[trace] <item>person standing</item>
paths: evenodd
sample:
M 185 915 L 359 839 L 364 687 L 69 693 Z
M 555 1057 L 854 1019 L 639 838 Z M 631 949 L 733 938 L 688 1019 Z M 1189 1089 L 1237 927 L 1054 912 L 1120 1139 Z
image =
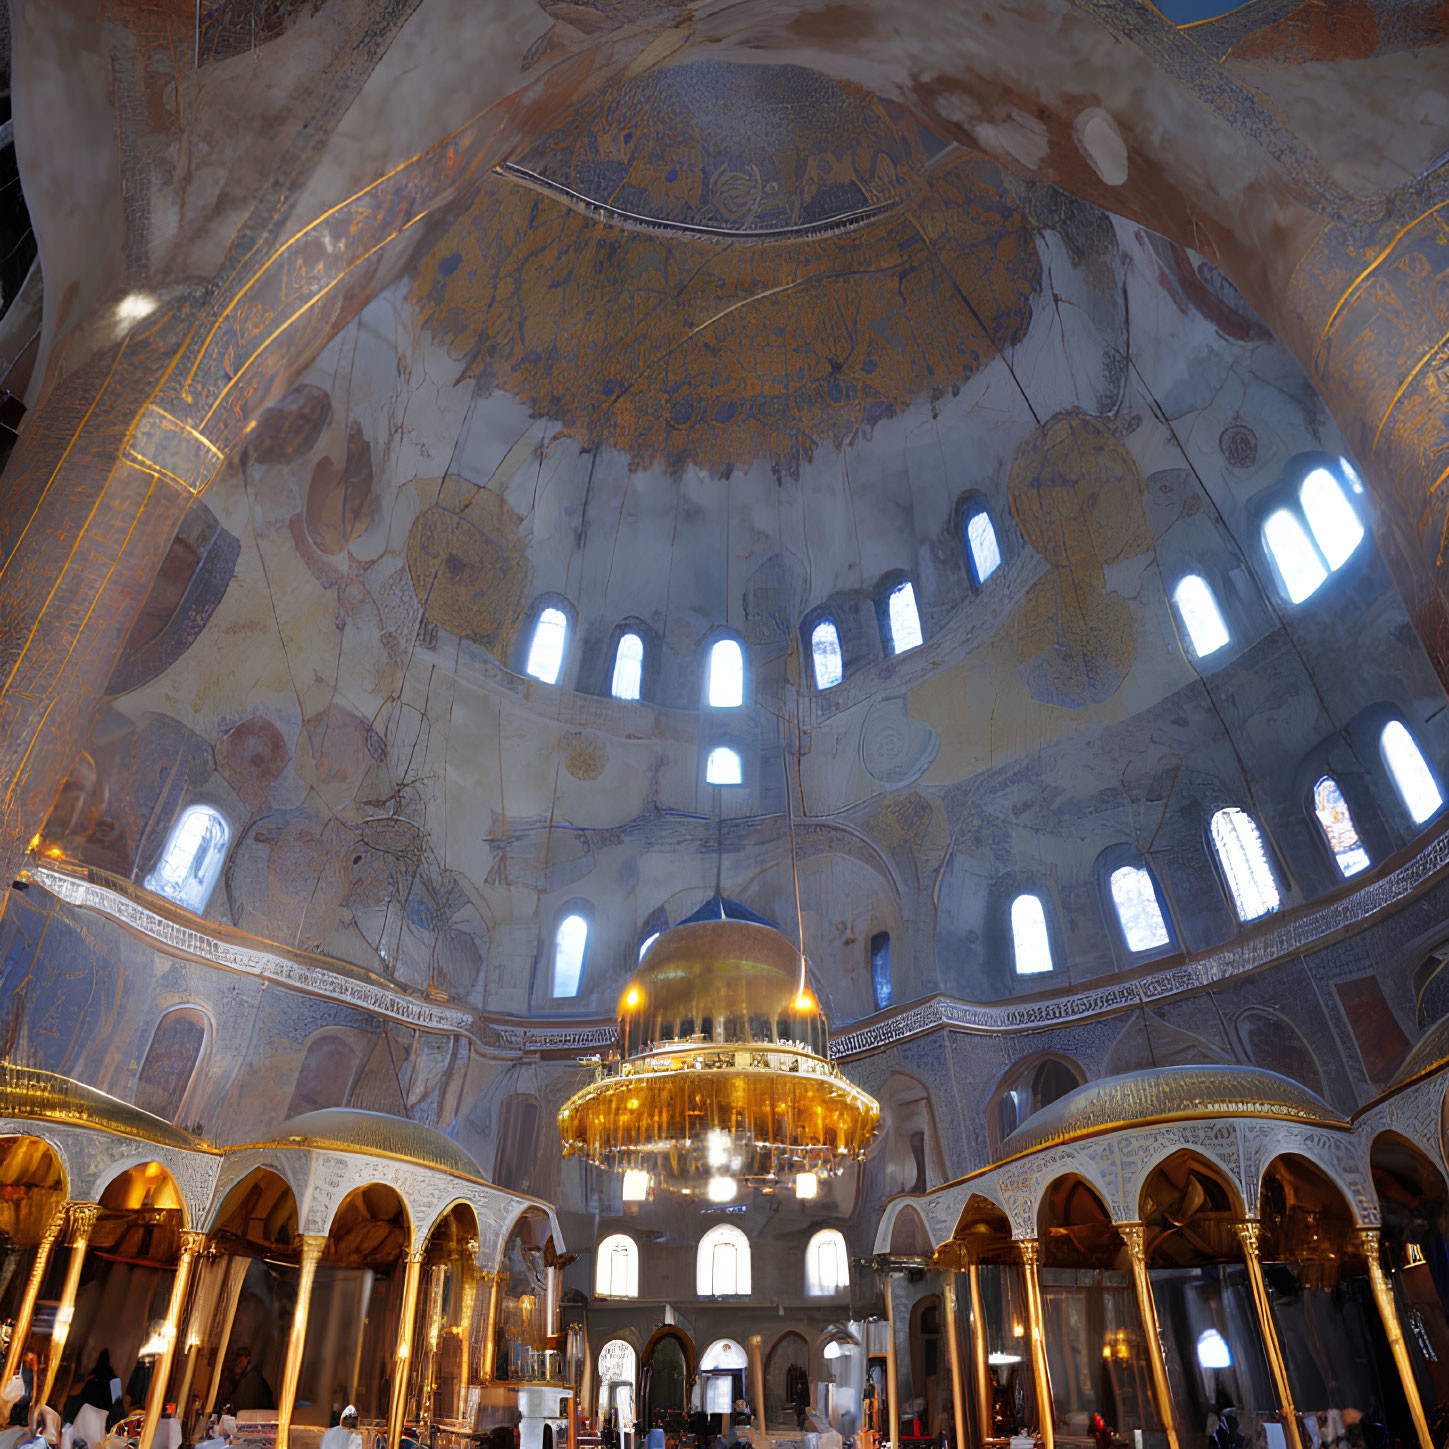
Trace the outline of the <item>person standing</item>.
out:
M 358 1427 L 358 1412 L 355 1406 L 349 1404 L 342 1411 L 337 1425 L 328 1429 L 322 1437 L 320 1449 L 363 1449 L 363 1438 Z

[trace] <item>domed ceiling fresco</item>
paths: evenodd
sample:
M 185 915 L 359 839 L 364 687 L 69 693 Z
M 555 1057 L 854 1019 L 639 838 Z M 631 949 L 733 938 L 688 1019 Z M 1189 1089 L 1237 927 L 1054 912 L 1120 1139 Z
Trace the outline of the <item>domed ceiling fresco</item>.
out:
M 364 195 L 321 170 L 300 175 L 290 200 L 316 226 L 278 295 L 307 294 L 306 339 L 260 383 L 243 339 L 267 322 L 269 271 L 227 303 L 157 290 L 141 350 L 184 324 L 193 372 L 167 372 L 154 394 L 188 447 L 255 386 L 123 632 L 93 721 L 39 832 L 39 850 L 142 897 L 184 807 L 208 804 L 230 832 L 218 885 L 200 912 L 215 929 L 468 1019 L 499 1060 L 519 1018 L 546 1018 L 575 1046 L 608 1015 L 647 938 L 718 894 L 802 935 L 831 1030 L 860 1052 L 909 1007 L 976 1029 L 1010 1018 L 1093 1073 L 1250 1056 L 1248 1038 L 1345 1112 L 1364 1083 L 1388 1081 L 1408 1051 L 1404 982 L 1375 997 L 1374 967 L 1337 958 L 1346 996 L 1232 982 L 1335 935 L 1353 890 L 1385 890 L 1425 842 L 1385 771 L 1382 729 L 1402 719 L 1430 763 L 1449 761 L 1439 583 L 1414 528 L 1437 494 L 1371 452 L 1352 389 L 1381 387 L 1373 367 L 1309 376 L 1304 279 L 1346 272 L 1355 255 L 1298 252 L 1291 288 L 1265 256 L 1373 211 L 1360 193 L 1330 217 L 1302 198 L 1355 184 L 1361 162 L 1342 137 L 1305 161 L 1293 131 L 1319 68 L 1354 57 L 1403 75 L 1445 37 L 1441 6 L 1175 5 L 1102 4 L 1043 7 L 1041 77 L 975 86 L 869 46 L 866 9 L 693 17 L 614 5 L 530 7 L 502 19 L 487 146 L 446 84 L 464 65 L 426 4 L 379 72 L 390 87 L 376 127 L 339 132 L 394 187 L 364 220 L 332 212 Z M 914 1152 L 920 1085 L 949 1052 L 917 1022 L 917 1045 L 867 1067 L 893 1132 L 874 1184 L 937 1180 L 989 1149 L 978 1108 L 1016 1049 L 974 1036 L 951 1142 Z M 545 1087 L 392 1026 L 364 1072 L 372 1102 L 459 1128 L 485 1159 L 502 1097 Z M 1365 531 L 1312 598 L 1292 599 L 1263 544 L 1264 522 L 1316 468 L 1330 469 Z M 252 59 L 335 43 L 355 17 L 273 5 L 260 32 L 206 5 L 192 71 L 224 88 Z M 1155 78 L 1198 109 L 1165 116 L 1161 155 L 1092 88 L 1107 37 L 1134 30 Z M 1244 924 L 1212 855 L 1208 820 L 1232 806 L 1259 821 L 1281 900 L 1277 916 Z M 1134 952 L 1108 902 L 1106 876 L 1124 863 L 1151 868 L 1167 940 Z M 1372 869 L 1349 884 L 1306 801 L 1327 775 L 1340 785 Z M 1241 187 L 1286 208 L 1277 230 L 1226 184 L 1200 205 L 1193 189 L 1257 127 L 1268 138 Z M 1199 658 L 1171 596 L 1186 574 L 1210 584 L 1228 642 Z M 1015 965 L 1008 914 L 1023 893 L 1043 901 L 1051 974 Z M 706 660 L 726 636 L 743 645 L 743 703 L 710 707 Z M 554 991 L 557 929 L 572 914 L 589 926 L 577 993 Z M 373 226 L 408 249 L 331 278 L 327 256 Z M 541 614 L 552 609 L 566 630 L 555 682 L 528 668 Z M 610 686 L 622 636 L 642 641 L 639 698 L 615 698 Z M 891 592 L 910 582 L 921 643 L 893 651 Z M 827 617 L 839 637 L 840 682 L 821 688 L 810 640 Z M 428 45 L 436 56 L 431 111 L 400 73 Z M 404 173 L 419 160 L 454 168 L 423 208 Z M 974 65 L 1015 44 L 1012 18 L 994 12 Z M 1217 1013 L 1171 996 L 1222 984 L 1245 995 Z M 1278 86 L 1271 124 L 1237 106 L 1249 85 Z M 987 516 L 999 558 L 973 564 L 967 525 Z M 740 784 L 710 784 L 706 762 L 720 748 L 739 757 Z M 230 401 L 184 407 L 213 368 Z M 1397 191 L 1374 215 L 1417 226 Z M 1077 90 L 1069 42 L 1093 26 Z M 199 231 L 190 244 L 210 268 L 223 246 Z M 959 17 L 943 27 L 942 52 L 964 53 Z M 45 344 L 62 360 L 76 338 L 57 323 Z M 1360 327 L 1353 298 L 1321 328 Z M 934 38 L 917 16 L 902 55 Z M 1412 445 L 1384 423 L 1394 459 Z

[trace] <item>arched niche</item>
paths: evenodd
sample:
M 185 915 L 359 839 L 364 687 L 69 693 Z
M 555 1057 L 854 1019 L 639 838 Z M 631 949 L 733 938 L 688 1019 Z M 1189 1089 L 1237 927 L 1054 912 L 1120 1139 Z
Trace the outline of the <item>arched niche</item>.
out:
M 557 1305 L 557 1254 L 551 1218 L 543 1208 L 530 1205 L 514 1221 L 505 1240 L 499 1267 L 498 1302 L 492 1351 L 499 1376 L 514 1381 L 536 1380 L 545 1372 L 545 1353 L 552 1330 L 549 1320 Z
M 811 1359 L 808 1341 L 798 1332 L 792 1330 L 781 1334 L 772 1344 L 764 1361 L 764 1407 L 767 1430 L 773 1433 L 785 1432 L 798 1433 L 811 1402 Z
M 641 1365 L 650 1372 L 643 1408 L 644 1422 L 651 1426 L 662 1421 L 667 1430 L 682 1431 L 688 1411 L 689 1385 L 695 1373 L 695 1355 L 693 1341 L 678 1328 L 662 1327 L 651 1336 L 641 1356 Z
M 1013 1063 L 1002 1076 L 988 1103 L 985 1116 L 988 1137 L 993 1157 L 1001 1157 L 1005 1140 L 1038 1111 L 1085 1083 L 1086 1073 L 1077 1062 L 1059 1053 L 1037 1053 Z
M 157 1021 L 138 1074 L 133 1096 L 134 1105 L 172 1123 L 200 1115 L 195 1111 L 198 1081 L 209 1058 L 214 1026 L 209 1014 L 198 1006 L 189 1004 L 168 1009 Z
M 1096 1413 L 1120 1435 L 1131 1440 L 1133 1432 L 1158 1433 L 1162 1426 L 1154 1397 L 1149 1347 L 1138 1306 L 1126 1246 L 1099 1192 L 1078 1174 L 1067 1174 L 1049 1183 L 1037 1212 L 1043 1328 L 1053 1391 L 1053 1407 L 1057 1425 L 1089 1424 Z
M 66 1173 L 57 1150 L 46 1140 L 31 1135 L 0 1136 L 0 1320 L 14 1324 L 23 1302 L 30 1271 L 46 1231 L 67 1199 Z
M 477 1306 L 479 1226 L 474 1207 L 459 1201 L 440 1214 L 429 1233 L 425 1247 L 413 1339 L 413 1383 L 408 1403 L 421 1406 L 430 1423 L 457 1422 L 462 1418 L 466 1391 L 481 1352 L 482 1333 Z
M 617 1337 L 606 1342 L 599 1351 L 597 1360 L 598 1400 L 601 1424 L 610 1422 L 611 1416 L 616 1429 L 621 1433 L 633 1428 L 635 1420 L 635 1398 L 637 1387 L 639 1358 L 634 1344 L 624 1337 Z

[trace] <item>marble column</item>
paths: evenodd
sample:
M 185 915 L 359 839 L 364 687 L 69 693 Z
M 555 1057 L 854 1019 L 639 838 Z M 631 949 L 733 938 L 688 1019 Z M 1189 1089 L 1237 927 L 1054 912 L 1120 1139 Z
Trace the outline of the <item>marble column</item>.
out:
M 1398 1317 L 1392 1288 L 1383 1270 L 1380 1257 L 1380 1231 L 1377 1226 L 1357 1228 L 1359 1244 L 1367 1263 L 1372 1289 L 1419 1441 L 1423 1449 L 1435 1449 L 1404 1336 Z
M 289 1435 L 301 1365 L 304 1352 L 311 1297 L 317 1267 L 328 1243 L 327 1235 L 305 1235 L 301 1236 L 301 1251 L 299 1277 L 278 1405 L 276 1449 L 288 1449 Z
M 753 1334 L 748 1338 L 747 1347 L 750 1367 L 756 1422 L 761 1436 L 766 1435 L 762 1334 Z M 638 1409 L 636 1407 L 636 1423 Z
M 1039 1280 L 1040 1248 L 1036 1239 L 1023 1239 L 1018 1242 L 1024 1270 L 1028 1315 L 1028 1326 L 1037 1399 L 1040 1438 L 1044 1449 L 1054 1449 L 1054 1412 L 1045 1339 L 1044 1317 Z
M 182 1229 L 180 1253 L 175 1271 L 165 1320 L 161 1332 L 163 1348 L 154 1365 L 146 1399 L 144 1416 L 137 1449 L 151 1449 L 162 1412 L 170 1373 L 174 1358 L 177 1334 L 195 1255 L 205 1247 L 206 1235 L 201 1231 Z

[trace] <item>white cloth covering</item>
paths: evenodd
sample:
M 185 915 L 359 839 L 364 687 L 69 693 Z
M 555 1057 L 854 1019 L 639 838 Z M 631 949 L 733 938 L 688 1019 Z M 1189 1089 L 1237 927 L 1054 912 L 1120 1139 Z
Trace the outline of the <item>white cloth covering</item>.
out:
M 337 1425 L 327 1430 L 322 1437 L 320 1449 L 364 1449 L 363 1437 L 360 1431 Z
M 106 1437 L 106 1413 L 93 1404 L 85 1404 L 77 1411 L 72 1428 L 72 1442 L 79 1439 L 92 1449 L 101 1449 Z

